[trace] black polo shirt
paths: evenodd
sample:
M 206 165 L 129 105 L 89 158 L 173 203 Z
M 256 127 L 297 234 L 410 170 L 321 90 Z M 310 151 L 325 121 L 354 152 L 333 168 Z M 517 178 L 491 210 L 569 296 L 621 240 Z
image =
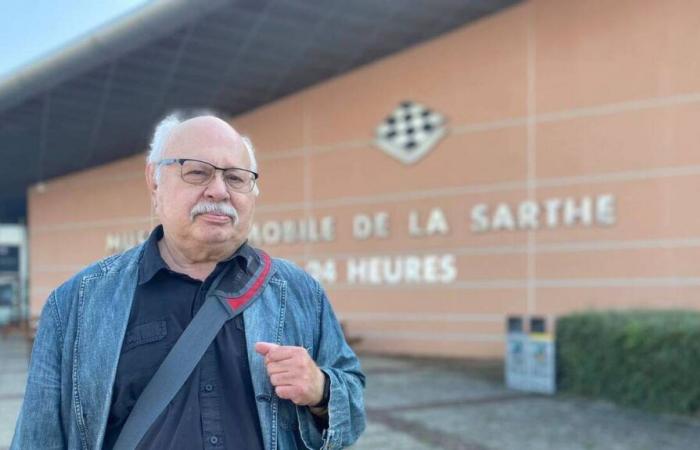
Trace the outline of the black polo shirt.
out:
M 170 270 L 160 255 L 157 243 L 163 236 L 162 226 L 157 226 L 148 238 L 139 267 L 139 278 L 117 369 L 105 438 L 104 449 L 111 449 L 137 399 L 167 354 L 203 303 L 207 289 L 222 270 L 229 270 L 235 288 L 242 288 L 262 263 L 256 252 L 244 242 L 231 258 L 218 264 L 212 274 L 203 282 Z M 263 450 L 263 445 L 255 398 L 248 365 L 243 316 L 239 315 L 224 325 L 189 378 L 141 441 L 139 449 L 192 449 Z

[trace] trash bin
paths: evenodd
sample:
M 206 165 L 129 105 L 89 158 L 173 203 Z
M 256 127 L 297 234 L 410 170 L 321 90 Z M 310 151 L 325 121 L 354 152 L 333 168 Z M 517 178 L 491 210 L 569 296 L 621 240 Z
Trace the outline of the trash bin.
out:
M 527 337 L 524 330 L 524 322 L 522 317 L 516 316 L 507 317 L 507 346 L 505 362 L 505 376 L 506 386 L 512 389 L 523 390 L 527 390 L 527 367 L 525 353 L 525 348 Z
M 508 316 L 507 321 L 507 352 L 505 360 L 505 372 L 506 386 L 511 389 L 548 394 L 554 394 L 556 389 L 555 344 L 552 333 L 548 332 L 546 319 L 542 317 L 530 317 L 529 322 L 529 329 L 527 333 L 524 327 L 526 320 L 521 316 Z

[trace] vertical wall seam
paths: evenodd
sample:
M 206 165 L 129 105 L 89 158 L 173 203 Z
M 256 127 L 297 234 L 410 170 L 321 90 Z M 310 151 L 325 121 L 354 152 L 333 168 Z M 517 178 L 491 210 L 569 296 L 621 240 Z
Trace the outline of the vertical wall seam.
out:
M 536 74 L 535 61 L 536 53 L 535 30 L 536 4 L 532 1 L 529 5 L 527 17 L 526 39 L 527 95 L 526 99 L 527 107 L 527 141 L 526 145 L 527 159 L 527 196 L 529 200 L 536 200 L 536 116 L 537 112 L 536 105 Z M 527 235 L 527 300 L 526 311 L 528 315 L 535 313 L 537 305 L 536 292 L 536 230 L 528 230 Z

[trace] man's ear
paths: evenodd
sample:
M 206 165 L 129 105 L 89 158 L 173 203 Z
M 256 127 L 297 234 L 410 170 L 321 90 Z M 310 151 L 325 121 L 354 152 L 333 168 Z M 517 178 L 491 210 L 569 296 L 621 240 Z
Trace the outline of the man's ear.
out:
M 152 200 L 152 204 L 155 206 L 156 191 L 158 186 L 155 174 L 156 166 L 153 164 L 147 163 L 145 170 L 145 175 L 147 187 Z
M 157 183 L 155 177 L 155 164 L 147 163 L 145 169 L 145 174 L 146 182 L 149 192 L 154 192 L 157 187 Z

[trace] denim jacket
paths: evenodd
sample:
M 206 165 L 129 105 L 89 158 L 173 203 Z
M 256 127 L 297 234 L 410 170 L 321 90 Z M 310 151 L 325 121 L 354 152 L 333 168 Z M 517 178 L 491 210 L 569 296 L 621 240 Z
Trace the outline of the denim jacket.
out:
M 274 259 L 270 273 L 258 299 L 243 312 L 249 363 L 265 449 L 271 450 L 306 449 L 338 449 L 352 444 L 364 429 L 365 421 L 363 398 L 364 378 L 357 358 L 347 344 L 324 291 L 313 278 L 288 261 Z M 112 388 L 138 276 L 138 264 L 144 246 L 138 246 L 124 253 L 107 258 L 86 268 L 51 293 L 43 309 L 32 354 L 26 390 L 11 449 L 71 449 L 94 450 L 101 449 L 111 402 Z M 258 341 L 305 347 L 330 380 L 329 426 L 319 433 L 309 410 L 277 397 L 267 375 L 263 359 L 253 348 Z

